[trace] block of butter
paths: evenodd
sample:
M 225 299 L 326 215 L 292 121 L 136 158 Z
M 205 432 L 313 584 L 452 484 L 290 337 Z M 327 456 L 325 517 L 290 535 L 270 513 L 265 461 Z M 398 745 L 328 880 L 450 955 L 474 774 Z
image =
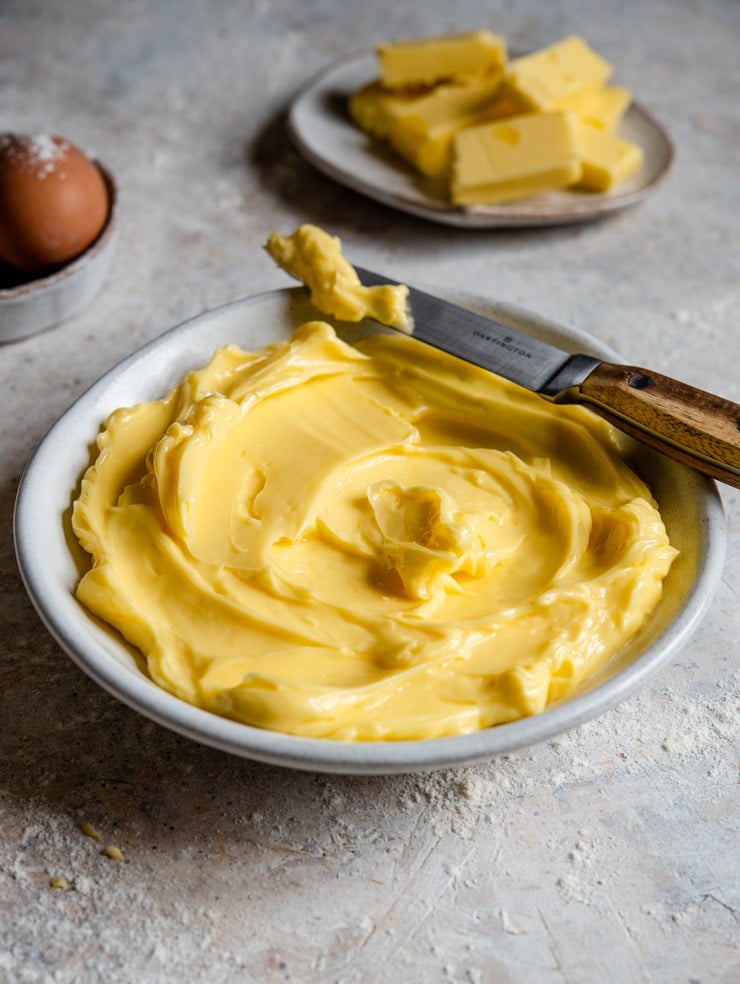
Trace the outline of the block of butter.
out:
M 416 92 L 389 90 L 377 81 L 369 83 L 350 96 L 348 107 L 351 118 L 364 130 L 377 139 L 390 139 L 400 153 L 416 165 L 416 151 L 407 152 L 405 148 L 427 138 L 434 142 L 438 139 L 435 131 L 451 127 L 450 138 L 456 128 L 477 121 L 478 114 L 488 108 L 499 86 L 501 77 L 500 72 L 490 77 L 473 81 L 468 84 L 446 83 Z M 406 138 L 403 123 L 414 120 L 410 128 L 412 132 Z M 429 173 L 425 167 L 419 167 L 425 173 Z M 426 157 L 423 151 L 420 158 Z
M 504 38 L 484 29 L 467 33 L 441 37 L 433 37 L 386 43 L 376 48 L 382 84 L 387 88 L 404 88 L 435 84 L 441 81 L 465 80 L 501 72 L 506 62 L 507 54 Z
M 476 81 L 467 85 L 453 84 L 442 85 L 416 100 L 413 106 L 405 106 L 402 111 L 396 112 L 389 125 L 388 140 L 397 153 L 423 174 L 430 177 L 437 177 L 446 174 L 449 169 L 452 143 L 455 133 L 465 127 L 475 125 L 487 111 L 500 82 L 500 75 L 490 80 Z
M 509 93 L 520 102 L 523 110 L 546 112 L 561 109 L 572 108 L 572 100 L 585 90 L 593 91 L 606 84 L 612 73 L 612 66 L 597 53 L 579 36 L 573 35 L 545 48 L 511 61 L 506 72 L 506 86 Z
M 428 90 L 419 93 L 389 90 L 378 81 L 372 81 L 363 86 L 351 95 L 348 104 L 348 111 L 351 118 L 360 128 L 373 137 L 379 140 L 387 139 L 392 121 L 398 116 L 413 109 L 417 103 L 428 96 Z
M 577 183 L 578 187 L 601 192 L 606 192 L 638 171 L 643 161 L 643 151 L 639 146 L 616 135 L 579 120 L 576 126 L 576 141 L 582 168 L 581 177 Z
M 462 130 L 454 138 L 451 186 L 451 199 L 456 204 L 495 204 L 524 198 L 547 190 L 569 186 L 577 182 L 581 175 L 581 164 L 576 139 L 577 118 L 570 111 L 522 115 Z
M 617 127 L 623 118 L 632 101 L 632 94 L 630 90 L 622 86 L 608 85 L 586 92 L 572 107 L 582 120 L 601 129 L 613 132 Z

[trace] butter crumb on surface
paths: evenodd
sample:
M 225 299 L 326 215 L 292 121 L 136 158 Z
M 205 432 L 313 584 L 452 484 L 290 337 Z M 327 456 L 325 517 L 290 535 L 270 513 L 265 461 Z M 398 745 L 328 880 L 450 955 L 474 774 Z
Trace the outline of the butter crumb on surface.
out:
M 120 862 L 125 862 L 127 859 L 121 850 L 117 846 L 108 845 L 102 849 L 101 854 L 112 860 Z
M 98 842 L 102 842 L 102 836 L 98 830 L 91 824 L 87 822 L 79 823 L 79 829 L 83 835 Z
M 68 891 L 72 887 L 68 880 L 63 876 L 52 876 L 49 881 L 49 888 L 56 891 Z

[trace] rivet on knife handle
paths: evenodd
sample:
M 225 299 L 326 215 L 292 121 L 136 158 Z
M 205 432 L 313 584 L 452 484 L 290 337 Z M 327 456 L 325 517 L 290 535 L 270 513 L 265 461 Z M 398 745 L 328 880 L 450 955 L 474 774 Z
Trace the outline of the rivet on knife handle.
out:
M 571 387 L 554 397 L 557 402 L 573 402 L 586 405 L 630 435 L 671 457 L 734 487 L 740 487 L 740 405 L 646 369 L 601 362 L 576 386 Z

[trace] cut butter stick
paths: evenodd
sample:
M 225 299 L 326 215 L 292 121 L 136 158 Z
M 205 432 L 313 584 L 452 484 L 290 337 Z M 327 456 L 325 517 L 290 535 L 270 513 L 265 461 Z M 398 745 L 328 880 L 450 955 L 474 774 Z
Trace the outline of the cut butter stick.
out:
M 417 100 L 414 105 L 396 113 L 389 126 L 388 140 L 397 153 L 423 174 L 432 177 L 443 175 L 449 170 L 452 143 L 455 133 L 463 128 L 477 123 L 492 101 L 500 82 L 500 75 L 494 79 L 475 82 L 468 85 L 450 84 L 441 86 Z
M 313 225 L 304 224 L 288 237 L 276 232 L 271 233 L 264 247 L 277 264 L 309 289 L 312 303 L 322 312 L 340 321 L 355 322 L 368 318 L 410 334 L 414 328 L 408 301 L 408 288 L 403 284 L 363 287 L 354 268 L 342 255 L 340 239 Z
M 445 37 L 432 37 L 381 44 L 377 49 L 382 84 L 387 88 L 403 88 L 432 84 L 447 80 L 466 80 L 502 71 L 506 61 L 506 46 L 504 38 L 482 29 L 473 32 Z
M 511 61 L 506 72 L 506 87 L 508 92 L 521 103 L 522 108 L 544 112 L 569 108 L 569 103 L 579 92 L 605 85 L 612 73 L 612 66 L 590 47 L 581 37 L 575 35 L 563 39 L 550 46 Z
M 574 100 L 570 107 L 574 110 L 583 121 L 600 129 L 612 132 L 616 129 L 630 105 L 632 100 L 632 92 L 623 86 L 602 86 L 586 92 L 578 99 Z
M 411 112 L 431 94 L 428 90 L 421 92 L 397 92 L 386 88 L 377 80 L 363 86 L 350 96 L 348 106 L 349 116 L 363 130 L 376 139 L 385 140 L 388 136 L 392 122 L 399 117 Z
M 580 121 L 576 124 L 576 138 L 582 169 L 578 187 L 601 192 L 607 191 L 639 170 L 643 159 L 643 152 L 639 146 L 606 131 Z
M 447 120 L 429 121 L 415 117 L 404 118 L 391 125 L 389 140 L 396 153 L 424 175 L 428 177 L 441 177 L 448 173 L 450 166 L 453 141 L 456 133 L 465 127 L 477 123 L 477 116 L 471 115 L 451 121 Z
M 578 181 L 581 175 L 581 165 L 576 140 L 576 118 L 570 113 L 561 112 L 518 116 L 460 131 L 455 137 L 451 186 L 451 200 L 457 204 L 492 204 L 524 198 L 546 190 L 569 186 Z
M 366 132 L 377 139 L 387 139 L 398 153 L 422 173 L 431 176 L 438 176 L 448 169 L 452 137 L 459 128 L 475 124 L 484 115 L 488 119 L 489 108 L 500 84 L 501 72 L 494 77 L 474 81 L 469 84 L 447 83 L 415 93 L 400 93 L 385 88 L 377 81 L 364 86 L 351 96 L 349 103 L 350 117 Z

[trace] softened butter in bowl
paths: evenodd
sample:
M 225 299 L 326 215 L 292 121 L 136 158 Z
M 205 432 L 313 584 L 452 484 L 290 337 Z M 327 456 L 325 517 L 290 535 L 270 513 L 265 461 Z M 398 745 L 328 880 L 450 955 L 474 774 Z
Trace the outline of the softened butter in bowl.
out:
M 121 409 L 109 416 L 73 511 L 73 529 L 94 562 L 76 592 L 80 601 L 144 653 L 152 679 L 183 700 L 248 724 L 308 737 L 365 741 L 414 740 L 464 734 L 540 712 L 568 695 L 623 647 L 655 609 L 675 554 L 650 491 L 624 460 L 610 426 L 583 408 L 555 407 L 527 391 L 403 336 L 379 334 L 353 347 L 339 340 L 328 322 L 304 323 L 288 342 L 250 352 L 228 345 L 162 399 Z
M 306 737 L 351 741 L 419 740 L 470 733 L 535 714 L 570 695 L 629 641 L 654 612 L 676 553 L 650 490 L 629 465 L 618 432 L 585 408 L 555 406 L 527 390 L 406 336 L 379 334 L 350 346 L 325 320 L 308 320 L 286 341 L 251 351 L 227 345 L 160 399 L 121 408 L 109 416 L 98 438 L 98 456 L 86 473 L 72 514 L 72 528 L 93 563 L 77 588 L 78 599 L 143 653 L 151 676 L 161 687 L 188 702 L 247 724 Z M 266 247 L 276 261 L 309 286 L 314 304 L 356 323 L 369 313 L 408 328 L 405 286 L 364 287 L 342 254 L 340 240 L 306 224 L 290 236 L 270 235 Z
M 74 594 L 81 578 L 89 568 L 90 558 L 78 546 L 70 524 L 70 490 L 79 489 L 80 478 L 90 463 L 90 449 L 102 421 L 118 408 L 156 402 L 194 370 L 202 369 L 220 347 L 234 345 L 253 353 L 268 344 L 285 344 L 296 329 L 317 315 L 304 289 L 298 288 L 254 296 L 207 313 L 168 332 L 112 370 L 66 412 L 38 448 L 23 477 L 18 494 L 15 516 L 15 540 L 19 566 L 30 596 L 44 622 L 64 650 L 94 680 L 140 713 L 192 739 L 247 758 L 290 767 L 336 773 L 382 774 L 444 768 L 488 759 L 553 737 L 605 711 L 640 688 L 687 643 L 703 617 L 720 580 L 726 539 L 722 507 L 714 483 L 644 447 L 633 447 L 628 462 L 650 488 L 660 508 L 669 539 L 679 551 L 664 582 L 662 596 L 654 612 L 621 651 L 571 693 L 539 713 L 479 731 L 424 740 L 356 741 L 312 738 L 251 726 L 186 702 L 155 683 L 135 649 L 78 601 Z M 452 299 L 570 351 L 581 351 L 614 361 L 620 356 L 589 336 L 555 324 L 529 312 L 477 298 L 456 296 Z M 338 328 L 345 341 L 360 340 L 379 331 L 376 323 L 364 322 Z

